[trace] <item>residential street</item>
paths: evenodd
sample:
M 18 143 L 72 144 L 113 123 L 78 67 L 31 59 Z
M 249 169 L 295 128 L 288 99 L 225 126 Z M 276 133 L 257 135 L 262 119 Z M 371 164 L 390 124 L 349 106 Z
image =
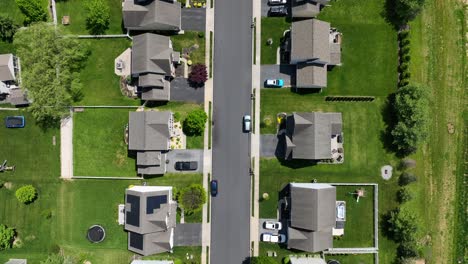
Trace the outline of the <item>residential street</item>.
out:
M 213 162 L 213 178 L 218 180 L 219 190 L 217 197 L 212 198 L 210 264 L 240 264 L 247 260 L 250 255 L 250 218 L 251 214 L 249 169 L 250 163 L 250 142 L 249 135 L 242 132 L 242 119 L 245 114 L 250 114 L 251 107 L 252 71 L 252 34 L 251 30 L 252 12 L 252 2 L 247 0 L 234 1 L 226 0 L 217 0 L 215 6 L 215 18 L 214 71 Z

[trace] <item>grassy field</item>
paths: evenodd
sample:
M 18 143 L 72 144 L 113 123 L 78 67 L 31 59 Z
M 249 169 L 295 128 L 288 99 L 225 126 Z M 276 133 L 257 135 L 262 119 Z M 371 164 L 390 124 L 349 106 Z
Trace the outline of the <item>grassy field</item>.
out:
M 24 16 L 14 0 L 3 0 L 1 1 L 0 2 L 0 15 L 12 18 L 17 24 L 23 25 L 24 17 Z
M 421 219 L 421 226 L 425 236 L 421 243 L 424 247 L 422 254 L 431 263 L 455 263 L 461 259 L 465 261 L 467 257 L 466 252 L 466 225 L 456 221 L 456 215 L 466 209 L 466 204 L 460 208 L 460 201 L 456 201 L 456 190 L 463 190 L 463 166 L 465 145 L 463 140 L 466 123 L 466 47 L 464 47 L 466 30 L 466 3 L 464 9 L 462 2 L 457 0 L 439 1 L 431 0 L 426 2 L 425 9 L 422 13 L 411 25 L 411 60 L 410 68 L 412 75 L 412 81 L 427 84 L 434 98 L 431 109 L 432 122 L 431 127 L 431 134 L 426 145 L 414 156 L 418 163 L 415 173 L 419 178 L 416 199 L 406 205 L 406 209 L 418 214 Z M 449 122 L 455 126 L 455 134 L 449 134 L 446 127 Z
M 70 16 L 70 25 L 66 26 L 62 26 L 66 32 L 70 32 L 72 34 L 82 34 L 80 35 L 90 34 L 86 28 L 86 1 L 80 0 L 67 0 L 65 1 L 57 1 L 56 6 L 58 23 L 61 23 L 62 16 Z M 106 1 L 110 9 L 110 21 L 109 28 L 104 34 L 121 34 L 127 32 L 122 30 L 122 0 L 106 0 Z
M 359 2 L 351 1 L 333 1 L 332 6 L 324 9 L 320 14 L 318 18 L 325 21 L 330 22 L 332 27 L 336 27 L 339 31 L 343 33 L 342 44 L 342 66 L 336 67 L 331 71 L 328 72 L 328 85 L 323 94 L 338 95 L 354 95 L 385 96 L 390 93 L 395 91 L 397 80 L 397 50 L 396 33 L 392 26 L 386 23 L 382 15 L 385 0 L 364 0 Z
M 101 39 L 99 40 L 82 40 L 89 49 L 91 53 L 86 62 L 85 66 L 80 73 L 80 77 L 83 84 L 83 92 L 84 96 L 82 100 L 74 104 L 76 105 L 139 105 L 141 101 L 128 98 L 121 94 L 119 83 L 120 80 L 118 76 L 114 74 L 114 59 L 131 46 L 130 43 L 127 39 Z
M 184 34 L 171 36 L 171 39 L 173 43 L 173 47 L 174 51 L 177 51 L 182 53 L 182 48 L 189 48 L 194 45 L 198 45 L 198 47 L 195 51 L 190 54 L 190 60 L 192 60 L 193 64 L 202 63 L 200 64 L 205 64 L 205 37 L 199 37 L 198 33 L 202 33 L 204 32 L 186 31 Z
M 23 258 L 27 257 L 31 263 L 38 263 L 56 243 L 51 237 L 55 236 L 56 217 L 57 213 L 56 204 L 57 192 L 59 184 L 58 178 L 60 173 L 59 154 L 60 135 L 58 130 L 54 129 L 43 131 L 36 126 L 30 114 L 23 111 L 16 112 L 8 111 L 0 111 L 0 121 L 10 115 L 24 115 L 26 119 L 26 127 L 21 129 L 10 129 L 0 126 L 0 160 L 8 159 L 8 165 L 16 165 L 16 170 L 12 172 L 4 172 L 0 174 L 0 180 L 7 182 L 11 187 L 0 188 L 0 223 L 15 228 L 18 236 L 22 243 L 22 247 L 3 251 L 0 255 L 0 262 L 2 263 L 13 257 Z M 15 196 L 16 189 L 29 183 L 36 187 L 39 196 L 32 204 L 26 205 L 19 203 Z M 56 139 L 56 146 L 52 144 L 54 135 Z M 46 217 L 51 212 L 52 218 Z
M 277 17 L 265 17 L 261 19 L 261 64 L 276 64 L 277 60 L 277 50 L 280 45 L 280 40 L 283 36 L 284 31 L 290 28 L 291 23 L 287 22 L 284 17 L 279 18 Z M 267 45 L 267 41 L 270 37 L 273 41 L 273 45 Z

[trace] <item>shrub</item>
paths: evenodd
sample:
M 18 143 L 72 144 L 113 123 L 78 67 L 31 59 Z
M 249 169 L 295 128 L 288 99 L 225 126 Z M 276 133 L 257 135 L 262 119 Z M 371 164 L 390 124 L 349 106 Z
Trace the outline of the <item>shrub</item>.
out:
M 13 37 L 17 30 L 19 26 L 16 24 L 14 22 L 11 18 L 2 16 L 0 16 L 0 39 L 7 42 L 11 42 L 13 41 Z
M 410 50 L 411 49 L 407 46 L 403 47 L 401 47 L 399 51 L 400 56 L 402 57 L 409 54 Z
M 415 216 L 406 212 L 402 212 L 401 210 L 397 209 L 390 212 L 389 218 L 387 220 L 388 228 L 388 232 L 393 241 L 401 243 L 406 242 L 415 242 L 415 235 L 418 229 Z
M 186 119 L 184 120 L 183 125 L 183 130 L 186 135 L 191 136 L 197 136 L 202 135 L 203 132 L 205 128 L 205 124 L 207 120 L 207 115 L 204 110 L 200 109 L 193 111 L 189 113 Z
M 18 200 L 23 203 L 28 204 L 32 202 L 36 199 L 37 195 L 36 189 L 31 185 L 25 185 L 27 186 L 23 186 L 16 190 L 15 195 Z
M 406 55 L 402 56 L 402 62 L 408 62 L 406 63 L 410 62 L 411 58 L 410 55 Z
M 409 71 L 407 70 L 403 72 L 402 72 L 400 76 L 401 79 L 410 79 L 411 75 Z
M 201 210 L 201 209 L 203 205 L 206 201 L 207 197 L 205 189 L 199 184 L 193 184 L 188 187 L 182 189 L 179 194 L 178 197 L 179 206 L 184 209 L 184 210 L 187 214 L 191 214 L 197 211 Z
M 24 21 L 27 25 L 34 22 L 47 21 L 47 17 L 48 15 L 46 7 L 42 3 L 44 2 L 41 0 L 16 0 L 16 3 L 21 11 L 25 16 L 25 21 Z
M 406 38 L 406 39 L 401 40 L 400 43 L 400 47 L 406 47 L 410 45 L 410 40 Z
M 400 24 L 406 24 L 407 22 L 412 20 L 419 14 L 423 7 L 425 0 L 395 0 L 393 5 L 394 11 Z
M 403 63 L 399 65 L 398 70 L 400 73 L 404 72 L 408 70 L 408 63 Z
M 405 39 L 408 39 L 409 37 L 409 31 L 407 30 L 402 30 L 404 31 L 400 31 L 398 34 L 398 39 L 401 41 Z
M 284 257 L 282 261 L 283 263 L 284 264 L 289 264 L 290 263 L 290 259 L 289 256 L 285 256 L 287 257 Z
M 417 243 L 413 242 L 403 242 L 405 243 L 401 243 L 397 248 L 397 254 L 400 260 L 402 260 L 408 258 L 413 258 L 418 256 L 417 249 L 415 245 Z
M 410 82 L 406 79 L 400 79 L 399 84 L 398 82 L 398 87 L 401 87 L 399 88 L 407 86 L 409 83 Z
M 399 180 L 399 185 L 401 186 L 405 186 L 413 182 L 416 182 L 417 180 L 416 176 L 413 174 L 408 172 L 404 172 L 404 173 L 400 175 Z
M 175 112 L 173 115 L 173 117 L 176 123 L 177 122 L 181 121 L 181 116 L 180 112 Z
M 412 168 L 416 167 L 416 161 L 413 159 L 412 159 L 406 158 L 408 159 L 404 159 L 400 161 L 399 168 L 401 170 Z
M 90 33 L 90 34 L 97 35 L 103 34 L 109 27 L 110 19 L 110 9 L 106 2 L 102 0 L 89 0 L 86 5 L 87 14 L 86 19 L 86 27 Z
M 399 203 L 404 203 L 411 200 L 413 198 L 410 192 L 407 188 L 401 188 L 397 193 L 397 199 Z
M 188 79 L 191 86 L 196 87 L 202 87 L 207 80 L 208 79 L 208 75 L 206 66 L 203 64 L 197 64 L 193 66 Z
M 199 32 L 198 35 L 199 38 L 204 38 L 205 34 L 204 36 L 204 32 Z
M 2 250 L 7 249 L 12 247 L 13 242 L 15 234 L 15 230 L 12 228 L 2 224 L 0 224 L 0 250 Z

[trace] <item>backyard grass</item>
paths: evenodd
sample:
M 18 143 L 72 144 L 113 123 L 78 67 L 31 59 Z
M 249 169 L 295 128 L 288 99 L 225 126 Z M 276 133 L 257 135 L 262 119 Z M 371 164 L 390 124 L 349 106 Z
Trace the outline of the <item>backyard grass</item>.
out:
M 6 129 L 2 122 L 0 129 L 0 158 L 2 162 L 6 159 L 9 166 L 16 165 L 16 170 L 12 172 L 4 172 L 0 174 L 0 180 L 7 182 L 13 186 L 0 188 L 0 223 L 15 228 L 18 236 L 22 243 L 21 248 L 10 249 L 3 251 L 0 255 L 0 263 L 6 262 L 9 258 L 17 258 L 28 257 L 31 263 L 37 263 L 46 256 L 48 251 L 55 246 L 54 238 L 56 222 L 55 217 L 57 213 L 56 205 L 57 191 L 59 184 L 60 167 L 59 160 L 60 132 L 56 129 L 42 130 L 36 126 L 31 115 L 24 111 L 0 111 L 0 120 L 4 120 L 5 116 L 16 115 L 24 115 L 26 119 L 26 127 L 19 129 Z M 26 205 L 19 203 L 15 196 L 16 189 L 26 184 L 31 184 L 37 188 L 38 198 L 32 204 Z M 54 135 L 56 138 L 56 146 L 52 144 Z M 51 218 L 46 217 L 50 212 Z
M 335 27 L 343 34 L 342 43 L 342 66 L 337 66 L 333 70 L 328 72 L 328 83 L 327 88 L 323 90 L 325 95 L 356 95 L 385 96 L 392 92 L 396 91 L 397 77 L 397 43 L 396 39 L 397 35 L 392 26 L 388 24 L 382 16 L 385 0 L 364 0 L 359 2 L 351 1 L 334 1 L 331 7 L 327 7 L 319 14 L 318 19 L 326 21 L 331 23 L 331 27 Z
M 188 49 L 194 45 L 198 45 L 198 48 L 193 51 L 189 56 L 193 63 L 194 64 L 200 63 L 201 64 L 205 64 L 205 41 L 204 32 L 187 31 L 183 34 L 170 36 L 173 43 L 173 47 L 174 51 L 181 52 L 181 57 L 184 48 Z M 202 32 L 203 37 L 198 36 Z
M 100 39 L 98 40 L 81 40 L 88 48 L 91 52 L 84 67 L 80 72 L 80 76 L 83 86 L 83 97 L 81 101 L 75 103 L 75 105 L 139 105 L 141 101 L 127 98 L 120 92 L 120 77 L 114 74 L 114 59 L 131 46 L 129 39 Z
M 290 28 L 291 23 L 287 22 L 285 17 L 263 17 L 261 20 L 261 64 L 276 64 L 277 58 L 277 50 L 280 46 L 280 40 L 283 36 L 284 31 Z M 267 45 L 267 41 L 270 37 L 273 41 L 273 45 Z
M 86 1 L 80 0 L 67 0 L 65 1 L 56 1 L 57 16 L 58 22 L 61 26 L 61 20 L 63 16 L 70 16 L 70 24 L 66 26 L 62 26 L 66 32 L 70 32 L 72 34 L 78 34 L 83 35 L 90 34 L 86 28 L 86 17 L 87 13 L 86 8 Z M 110 8 L 110 22 L 109 27 L 105 34 L 122 34 L 127 32 L 122 29 L 122 0 L 105 0 Z
M 21 11 L 17 5 L 15 0 L 3 0 L 1 1 L 0 2 L 0 16 L 3 16 L 8 17 L 12 19 L 18 24 L 22 26 L 24 20 L 24 16 Z

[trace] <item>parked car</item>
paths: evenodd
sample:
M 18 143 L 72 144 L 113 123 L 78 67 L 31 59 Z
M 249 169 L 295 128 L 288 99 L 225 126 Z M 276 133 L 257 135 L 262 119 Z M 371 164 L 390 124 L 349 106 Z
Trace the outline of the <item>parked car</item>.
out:
M 265 82 L 265 87 L 282 88 L 284 84 L 284 80 L 282 79 L 267 79 Z
M 245 133 L 249 133 L 251 130 L 251 119 L 250 115 L 244 115 L 243 120 L 243 130 Z
M 216 180 L 211 180 L 210 185 L 210 191 L 212 196 L 215 197 L 218 193 L 218 181 Z
M 287 2 L 287 0 L 268 0 L 268 4 L 271 5 L 285 5 Z
M 268 12 L 268 16 L 287 16 L 288 14 L 287 8 L 284 6 L 271 6 Z
M 193 170 L 197 170 L 198 166 L 198 163 L 195 161 L 180 161 L 175 163 L 175 169 L 178 170 L 182 171 Z
M 278 243 L 285 243 L 286 241 L 286 236 L 283 234 L 277 234 L 267 233 L 263 233 L 261 236 L 261 241 L 265 242 Z
M 264 228 L 270 230 L 281 230 L 282 228 L 282 223 L 280 222 L 266 221 L 264 224 Z
M 25 126 L 25 120 L 24 116 L 7 116 L 5 119 L 5 124 L 7 128 L 24 128 Z

